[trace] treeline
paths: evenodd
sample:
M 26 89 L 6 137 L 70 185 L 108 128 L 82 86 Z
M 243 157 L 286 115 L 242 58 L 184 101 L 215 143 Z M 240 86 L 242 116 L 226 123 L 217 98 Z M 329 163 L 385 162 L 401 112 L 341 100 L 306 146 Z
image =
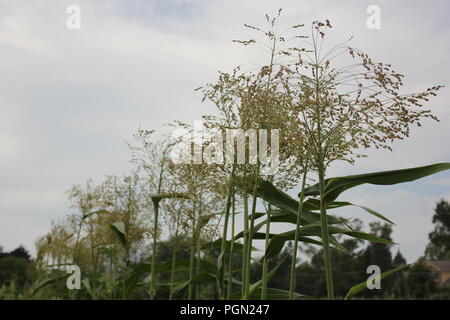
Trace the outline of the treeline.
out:
M 22 291 L 31 282 L 31 256 L 27 250 L 22 246 L 19 247 L 9 252 L 4 252 L 2 247 L 0 245 L 0 299 L 9 298 L 14 298 L 18 292 Z
M 335 290 L 337 298 L 343 298 L 353 285 L 366 281 L 371 274 L 367 272 L 367 266 L 376 265 L 380 267 L 381 272 L 405 265 L 406 260 L 398 249 L 394 255 L 392 246 L 373 242 L 366 247 L 361 240 L 347 239 L 342 242 L 347 252 L 333 251 L 332 255 L 333 265 L 333 272 L 335 276 Z M 414 265 L 406 271 L 382 280 L 381 289 L 365 290 L 360 293 L 359 298 L 364 299 L 450 299 L 450 288 L 440 288 L 435 281 L 432 271 L 423 264 L 425 255 Z M 302 258 L 298 260 L 296 276 L 296 292 L 300 292 L 309 298 L 316 297 L 326 297 L 326 284 L 323 269 L 323 252 L 312 246 L 302 247 Z M 292 243 L 289 243 L 282 253 L 270 261 L 270 270 L 280 263 L 281 266 L 277 273 L 269 282 L 269 287 L 287 290 L 289 289 L 290 273 L 292 258 Z M 391 239 L 392 229 L 391 225 L 374 222 L 370 224 L 371 234 Z M 169 240 L 158 244 L 158 260 L 164 261 L 171 259 L 173 240 Z M 214 283 L 206 286 L 202 285 L 198 296 L 203 299 L 216 299 Z M 259 280 L 262 269 L 262 260 L 257 259 L 252 265 L 252 273 L 251 278 L 253 283 Z M 242 262 L 237 253 L 233 260 L 233 267 L 239 269 Z M 168 290 L 161 290 L 156 297 L 163 300 L 168 298 Z M 188 258 L 187 250 L 178 255 L 179 260 Z M 169 280 L 168 275 L 162 275 L 160 281 L 164 282 Z M 181 299 L 186 298 L 185 293 L 181 292 L 176 297 Z M 187 274 L 178 274 L 179 279 L 186 278 Z M 239 286 L 236 286 L 235 290 L 239 290 Z
M 341 242 L 347 252 L 334 250 L 332 255 L 333 272 L 336 276 L 335 285 L 336 296 L 342 298 L 353 285 L 367 280 L 371 273 L 366 272 L 369 265 L 378 265 L 382 271 L 405 265 L 406 261 L 399 250 L 394 254 L 391 245 L 372 243 L 366 246 L 360 239 L 345 239 Z M 365 290 L 359 295 L 359 299 L 450 299 L 450 288 L 441 288 L 435 283 L 433 272 L 423 264 L 424 256 L 417 264 L 405 271 L 381 281 L 381 289 Z M 26 249 L 21 246 L 10 252 L 0 252 L 0 299 L 32 298 L 33 292 L 39 284 L 34 282 L 37 266 Z M 309 298 L 326 296 L 326 285 L 323 270 L 323 251 L 311 245 L 300 248 L 302 253 L 297 265 L 296 292 L 300 292 Z M 189 253 L 192 240 L 185 238 L 171 239 L 157 242 L 157 260 L 171 263 L 172 261 L 183 262 L 189 261 Z M 270 270 L 279 264 L 280 268 L 276 274 L 268 283 L 271 288 L 289 290 L 289 275 L 292 259 L 292 246 L 290 242 L 282 252 L 270 261 Z M 172 281 L 179 283 L 190 276 L 187 269 L 180 265 L 172 280 L 170 271 L 157 273 L 159 286 L 155 299 L 170 299 L 170 287 L 166 284 Z M 73 297 L 74 292 L 67 289 L 64 282 L 66 278 L 63 277 L 59 284 L 43 289 L 37 297 L 66 299 Z M 199 284 L 195 289 L 195 299 L 217 299 L 215 282 Z M 375 222 L 370 224 L 370 233 L 392 240 L 392 226 Z M 146 298 L 148 289 L 145 275 L 141 275 L 142 286 L 135 289 L 128 299 Z M 143 267 L 150 258 L 144 254 L 135 256 L 128 268 L 136 270 Z M 251 281 L 257 282 L 262 270 L 261 258 L 256 258 L 252 265 Z M 188 294 L 186 287 L 173 293 L 172 299 L 186 299 Z M 213 260 L 217 258 L 220 252 L 212 241 L 208 257 Z M 233 268 L 239 270 L 242 260 L 238 250 L 233 258 Z M 91 299 L 84 285 L 76 294 L 78 298 Z M 53 270 L 53 276 L 65 274 L 60 270 Z M 123 270 L 116 275 L 118 279 L 125 274 Z M 241 286 L 237 285 L 232 289 L 238 292 Z M 174 248 L 177 248 L 175 259 L 173 253 Z M 237 271 L 235 278 L 239 278 L 239 271 Z M 107 295 L 98 298 L 111 298 Z
M 426 248 L 424 256 L 415 265 L 403 272 L 382 280 L 380 289 L 365 290 L 358 296 L 362 299 L 450 299 L 450 288 L 443 288 L 438 286 L 430 269 L 423 264 L 424 259 L 446 259 L 450 252 L 450 242 L 444 240 L 450 228 L 450 207 L 448 201 L 442 200 L 436 205 L 433 221 L 435 228 L 429 235 L 430 241 Z M 74 297 L 88 299 L 92 298 L 86 286 L 93 274 L 81 275 L 86 280 L 80 290 L 70 291 L 65 284 L 64 270 L 44 268 L 39 264 L 40 258 L 32 259 L 30 254 L 22 245 L 16 249 L 5 253 L 0 246 L 0 299 L 25 299 L 29 298 L 66 299 Z M 356 284 L 367 280 L 370 275 L 367 271 L 367 266 L 376 265 L 383 272 L 407 263 L 400 251 L 387 244 L 373 243 L 366 245 L 360 239 L 339 239 L 346 251 L 332 250 L 333 272 L 335 276 L 335 291 L 337 297 L 344 297 L 350 287 Z M 155 299 L 187 299 L 189 288 L 180 286 L 171 293 L 168 283 L 172 282 L 182 284 L 189 276 L 188 263 L 193 240 L 186 236 L 173 236 L 166 240 L 157 242 L 157 261 L 162 261 L 156 282 L 160 284 Z M 300 292 L 307 297 L 326 297 L 326 285 L 323 269 L 323 253 L 319 246 L 308 245 L 300 246 L 301 256 L 297 263 L 296 282 L 296 292 Z M 121 298 L 117 295 L 120 290 L 120 279 L 126 278 L 127 269 L 148 271 L 148 262 L 152 258 L 144 252 L 152 252 L 149 244 L 140 251 L 135 251 L 127 266 L 113 267 L 117 274 L 111 275 L 111 264 L 102 263 L 94 276 L 104 280 L 90 282 L 100 286 L 98 292 L 104 292 L 96 297 L 100 299 Z M 270 269 L 280 264 L 279 270 L 269 282 L 270 288 L 289 290 L 289 275 L 292 259 L 292 243 L 289 243 L 281 253 L 269 261 Z M 148 277 L 144 271 L 134 281 L 140 283 L 127 298 L 132 299 L 144 298 L 148 296 Z M 218 299 L 214 282 L 197 285 L 194 293 L 196 299 Z M 392 240 L 392 225 L 374 222 L 369 224 L 370 234 Z M 203 244 L 203 249 L 207 250 L 210 261 L 216 260 L 221 252 L 216 240 Z M 262 271 L 261 259 L 256 257 L 252 265 L 251 281 L 257 282 Z M 236 270 L 235 278 L 239 279 L 242 260 L 238 246 L 232 259 L 232 268 Z M 42 277 L 43 271 L 49 278 L 60 279 L 49 286 L 43 286 Z M 359 231 L 362 227 L 362 223 L 354 219 L 353 228 Z M 115 289 L 103 287 L 108 281 L 112 287 L 112 282 L 119 282 Z M 231 289 L 238 292 L 241 286 L 235 285 Z M 173 263 L 179 263 L 174 269 L 168 268 Z M 116 257 L 115 262 L 120 264 Z

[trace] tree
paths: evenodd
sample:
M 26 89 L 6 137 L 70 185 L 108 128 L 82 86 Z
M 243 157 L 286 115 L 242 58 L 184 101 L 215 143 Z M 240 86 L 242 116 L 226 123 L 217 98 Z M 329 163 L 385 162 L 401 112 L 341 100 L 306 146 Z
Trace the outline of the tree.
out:
M 407 295 L 406 298 L 419 299 L 428 299 L 432 293 L 436 292 L 436 283 L 433 274 L 429 268 L 423 264 L 423 259 L 411 267 L 407 274 L 405 281 L 407 288 L 405 294 Z
M 393 267 L 397 267 L 405 265 L 407 262 L 406 260 L 401 253 L 399 249 L 397 252 L 397 253 L 394 258 L 392 263 Z
M 408 287 L 407 283 L 408 279 L 406 274 L 404 272 L 395 273 L 392 277 L 393 286 L 392 293 L 396 298 L 406 298 L 408 295 Z M 399 249 L 392 262 L 392 266 L 395 268 L 405 265 L 407 262 L 406 260 L 401 253 Z
M 361 255 L 362 267 L 365 271 L 369 266 L 374 265 L 378 266 L 383 273 L 393 268 L 392 255 L 390 251 L 390 245 L 379 243 L 370 243 Z M 391 235 L 393 230 L 390 224 L 382 224 L 378 222 L 373 222 L 369 224 L 371 230 L 371 234 L 392 241 Z M 366 290 L 361 294 L 368 297 L 379 296 L 390 290 L 393 285 L 393 278 L 387 278 L 382 281 L 382 290 Z M 365 279 L 369 276 L 365 273 Z
M 392 256 L 390 250 L 390 246 L 385 244 L 379 243 L 371 243 L 366 249 L 363 254 L 363 260 L 365 267 L 372 265 L 378 265 L 383 272 L 392 269 Z M 382 224 L 378 222 L 373 222 L 369 224 L 371 229 L 371 233 L 379 237 L 392 241 L 391 235 L 392 233 L 392 227 L 387 224 Z
M 27 271 L 30 264 L 30 259 L 31 257 L 29 253 L 23 246 L 20 246 L 14 250 L 10 252 L 4 252 L 0 251 L 0 285 L 7 284 L 14 282 L 18 287 L 22 287 L 26 283 L 28 279 L 28 273 Z
M 427 247 L 425 253 L 428 258 L 434 260 L 450 260 L 450 205 L 448 201 L 442 199 L 436 206 L 432 221 L 435 226 L 433 231 L 429 235 L 430 244 Z
M 23 258 L 29 261 L 30 261 L 31 257 L 28 251 L 21 245 L 19 247 L 10 252 L 5 252 L 3 251 L 3 247 L 0 246 L 0 259 L 4 257 L 11 256 L 13 256 L 17 258 Z
M 26 274 L 28 263 L 25 259 L 19 258 L 12 256 L 8 256 L 0 259 L 0 284 L 8 283 L 12 281 L 16 281 L 20 286 L 23 285 L 26 279 Z

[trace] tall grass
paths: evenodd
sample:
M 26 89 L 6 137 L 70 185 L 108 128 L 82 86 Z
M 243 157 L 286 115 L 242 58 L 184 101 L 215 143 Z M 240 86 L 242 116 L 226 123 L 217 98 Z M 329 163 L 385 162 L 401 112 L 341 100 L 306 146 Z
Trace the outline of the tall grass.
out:
M 234 158 L 231 173 L 226 165 L 209 166 L 204 164 L 173 164 L 167 156 L 172 144 L 163 143 L 163 148 L 157 148 L 150 138 L 153 131 L 140 130 L 136 136 L 140 146 L 131 146 L 133 161 L 138 167 L 147 187 L 140 200 L 123 194 L 108 198 L 98 190 L 89 195 L 95 205 L 86 205 L 82 200 L 85 195 L 76 192 L 71 195 L 79 200 L 77 206 L 84 216 L 68 227 L 76 236 L 74 242 L 66 240 L 68 253 L 50 253 L 58 259 L 67 255 L 77 262 L 87 261 L 92 286 L 84 284 L 91 297 L 101 297 L 102 283 L 99 279 L 102 273 L 101 249 L 109 248 L 108 273 L 109 299 L 127 298 L 139 291 L 140 283 L 150 276 L 147 298 L 154 299 L 169 285 L 168 297 L 173 300 L 176 293 L 181 292 L 189 299 L 201 299 L 201 290 L 213 285 L 218 299 L 270 299 L 274 298 L 293 299 L 306 298 L 296 291 L 298 250 L 302 242 L 322 247 L 328 300 L 334 298 L 331 250 L 343 250 L 335 234 L 371 242 L 391 244 L 391 240 L 350 229 L 344 221 L 332 214 L 333 209 L 357 205 L 338 199 L 344 191 L 363 184 L 388 185 L 413 181 L 450 168 L 450 163 L 340 177 L 327 177 L 327 169 L 336 161 L 354 162 L 360 155 L 360 150 L 371 147 L 390 149 L 390 142 L 408 136 L 410 127 L 424 118 L 436 119 L 430 112 L 419 108 L 442 87 L 436 86 L 415 94 L 401 95 L 402 76 L 386 64 L 374 62 L 368 55 L 342 42 L 323 54 L 325 32 L 332 28 L 329 21 L 314 21 L 311 25 L 311 37 L 301 34 L 303 25 L 297 25 L 282 34 L 276 33 L 280 11 L 274 19 L 267 16 L 268 30 L 247 26 L 267 38 L 265 43 L 254 39 L 235 42 L 263 47 L 269 52 L 269 64 L 262 66 L 256 71 L 243 72 L 239 66 L 230 73 L 221 73 L 217 82 L 202 89 L 204 94 L 218 109 L 219 117 L 205 116 L 209 127 L 220 129 L 276 128 L 281 130 L 280 157 L 284 160 L 277 175 L 267 177 L 262 174 L 260 159 L 254 164 L 237 164 Z M 279 270 L 286 256 L 270 271 L 270 259 L 280 255 L 286 242 L 294 241 L 288 290 L 269 288 L 269 281 Z M 175 214 L 175 234 L 170 261 L 157 261 L 159 232 L 164 228 L 159 219 Z M 132 265 L 131 252 L 151 228 L 151 264 Z M 252 248 L 257 240 L 264 240 L 261 280 L 251 283 Z M 179 232 L 191 241 L 188 259 L 177 259 Z M 149 197 L 153 206 L 152 228 L 142 226 L 136 217 L 139 212 L 150 212 Z M 184 209 L 167 207 L 161 210 L 161 201 L 172 202 L 176 198 L 189 199 Z M 271 232 L 275 223 L 285 223 L 296 229 L 275 234 Z M 391 224 L 389 219 L 369 207 L 357 207 Z M 300 183 L 298 201 L 285 193 Z M 242 232 L 236 233 L 236 216 L 242 212 Z M 351 64 L 340 65 L 336 60 L 345 55 L 353 60 Z M 302 46 L 290 46 L 288 32 L 293 32 L 291 39 L 300 39 Z M 220 235 L 210 225 L 224 218 Z M 364 288 L 359 284 L 349 290 L 348 299 Z M 241 269 L 236 271 L 235 258 L 239 253 L 242 260 Z M 257 207 L 263 201 L 267 207 L 266 213 L 257 213 Z M 157 279 L 170 273 L 168 283 L 159 284 Z M 140 202 L 136 208 L 123 207 L 123 197 L 125 203 Z M 306 180 L 316 174 L 316 182 L 308 185 Z M 67 236 L 52 230 L 60 241 Z M 90 211 L 103 213 L 94 219 Z M 181 283 L 175 273 L 186 276 Z M 384 277 L 402 269 L 384 272 Z M 193 149 L 206 147 L 193 144 Z M 351 83 L 351 90 L 342 86 Z M 258 232 L 264 225 L 266 232 Z M 105 229 L 113 232 L 113 238 Z M 235 279 L 240 271 L 241 279 Z

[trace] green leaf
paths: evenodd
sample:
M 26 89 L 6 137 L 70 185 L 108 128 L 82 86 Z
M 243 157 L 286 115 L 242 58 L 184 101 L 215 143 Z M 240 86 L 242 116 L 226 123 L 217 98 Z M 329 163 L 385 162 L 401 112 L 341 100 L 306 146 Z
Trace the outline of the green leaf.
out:
M 397 243 L 390 241 L 390 240 L 375 236 L 375 235 L 370 234 L 362 232 L 350 231 L 348 232 L 344 232 L 344 234 L 345 234 L 352 237 L 360 239 L 365 240 L 376 243 L 380 243 L 390 245 L 397 244 Z
M 276 188 L 271 182 L 261 179 L 260 179 L 258 184 L 257 191 L 258 196 L 267 202 L 281 209 L 286 213 L 290 213 L 296 216 L 298 211 L 299 202 L 294 199 L 286 193 Z M 320 221 L 320 214 L 317 212 L 310 211 L 318 209 L 316 202 L 308 200 L 304 202 L 303 206 L 302 219 L 306 221 L 306 223 L 312 223 Z M 327 215 L 327 220 L 329 224 L 339 224 L 343 220 L 331 215 Z M 250 193 L 253 191 L 245 190 Z M 275 214 L 279 214 L 278 212 Z
M 123 222 L 116 222 L 109 225 L 112 231 L 116 234 L 120 242 L 123 246 L 126 246 L 127 244 L 127 238 L 126 233 L 125 226 Z
M 395 226 L 395 223 L 386 217 L 379 213 L 374 210 L 364 206 L 358 205 L 348 202 L 339 202 L 335 201 L 331 203 L 335 206 L 332 208 L 336 208 L 346 206 L 354 206 L 358 207 L 375 216 L 391 224 L 394 224 Z
M 52 278 L 46 279 L 38 283 L 32 290 L 32 291 L 31 295 L 33 296 L 37 294 L 37 292 L 46 287 L 61 280 L 66 279 L 71 275 L 69 274 L 64 274 L 66 275 L 62 275 Z
M 289 255 L 285 255 L 281 260 L 266 276 L 267 276 L 267 282 L 273 277 L 280 268 L 281 266 L 286 260 L 288 256 Z M 249 287 L 249 291 L 248 296 L 247 298 L 251 296 L 252 296 L 253 292 L 261 286 L 264 280 L 265 279 L 260 279 L 260 280 L 256 282 Z
M 209 222 L 215 215 L 214 214 L 210 214 L 208 215 L 204 215 L 200 216 L 197 222 L 196 227 L 197 232 L 200 232 L 203 227 L 205 227 Z
M 271 288 L 267 288 L 267 299 L 270 300 L 288 300 L 289 298 L 289 291 L 281 289 Z M 261 297 L 261 288 L 257 288 L 249 297 L 248 299 L 253 300 L 259 300 Z M 237 291 L 232 293 L 231 298 L 231 299 L 236 300 L 241 298 L 242 291 Z M 306 297 L 307 296 L 294 292 L 294 299 L 298 300 L 301 299 L 305 299 Z
M 89 281 L 89 278 L 86 278 L 81 281 L 82 285 L 83 284 L 86 289 L 92 300 L 96 300 L 96 296 L 95 293 L 92 288 Z
M 84 220 L 88 218 L 93 215 L 100 214 L 101 214 L 109 213 L 109 211 L 104 209 L 100 209 L 102 210 L 99 210 L 91 212 L 84 214 L 83 213 L 82 220 Z
M 272 257 L 278 254 L 283 248 L 286 241 L 290 241 L 295 240 L 295 229 L 290 231 L 274 235 L 271 237 L 265 253 L 268 258 Z M 329 234 L 345 234 L 352 237 L 373 242 L 388 244 L 396 244 L 392 242 L 392 241 L 378 237 L 374 235 L 361 232 L 357 232 L 340 228 L 333 226 L 329 226 Z M 299 237 L 308 236 L 321 236 L 321 228 L 320 224 L 310 224 L 299 229 Z M 336 242 L 329 242 L 336 244 Z
M 208 251 L 213 249 L 220 250 L 221 250 L 221 244 L 222 238 L 207 243 L 202 245 L 201 250 Z M 243 252 L 243 244 L 242 244 L 238 242 L 234 242 L 233 247 L 233 251 L 236 255 Z M 231 240 L 226 240 L 225 243 L 225 252 L 230 252 L 231 248 Z M 252 251 L 258 251 L 258 249 L 254 247 L 253 246 Z M 236 234 L 235 239 L 235 241 L 239 239 Z
M 286 223 L 297 224 L 297 213 L 295 214 L 287 212 L 284 210 L 277 210 L 277 213 L 273 216 L 271 216 L 270 223 Z M 264 226 L 268 222 L 265 220 L 255 225 L 253 230 L 254 234 Z M 340 218 L 335 218 L 335 223 L 343 224 L 349 219 Z M 306 226 L 312 224 L 306 220 L 302 219 L 300 225 Z M 236 235 L 234 239 L 239 239 L 244 236 L 244 232 L 242 231 Z M 313 222 L 317 224 L 320 220 L 320 217 L 318 217 L 318 220 Z M 315 218 L 312 220 L 316 220 Z M 302 216 L 303 218 L 303 213 Z
M 413 181 L 442 171 L 450 169 L 450 163 L 438 163 L 431 165 L 411 168 L 395 170 L 377 172 L 339 177 L 325 179 L 325 200 L 328 202 L 334 201 L 342 192 L 349 189 L 362 184 L 389 185 Z M 319 185 L 316 184 L 305 189 L 305 196 L 319 196 Z
M 352 287 L 348 292 L 345 298 L 343 299 L 348 300 L 355 295 L 367 288 L 367 281 L 365 281 L 361 283 Z M 401 266 L 382 273 L 380 275 L 380 280 L 389 276 L 407 267 L 413 265 L 411 264 L 406 264 L 408 265 Z
M 141 263 L 134 268 L 133 271 L 128 274 L 125 283 L 125 288 L 127 295 L 136 287 L 139 280 L 144 274 L 151 272 L 151 263 Z M 171 272 L 172 268 L 172 259 L 167 261 L 157 262 L 155 265 L 155 272 L 156 274 L 160 273 Z M 175 264 L 175 272 L 185 271 L 189 271 L 190 267 L 190 259 L 176 259 Z M 213 264 L 205 260 L 201 260 L 199 265 L 201 273 L 202 272 L 213 274 L 216 272 L 217 267 Z
M 347 249 L 340 243 L 337 240 L 333 235 L 329 235 L 329 241 L 331 245 L 331 249 L 332 248 L 336 250 L 340 251 L 344 253 L 349 253 Z M 324 244 L 320 243 L 321 246 Z
M 151 194 L 150 197 L 155 204 L 158 204 L 162 199 L 166 199 L 170 198 L 175 199 L 190 199 L 190 196 L 185 193 L 158 193 L 154 194 Z
M 217 261 L 217 270 L 220 271 L 222 269 L 223 265 L 223 260 L 225 252 L 226 251 L 222 251 L 219 255 Z
M 299 237 L 299 242 L 301 242 L 318 245 L 322 246 L 322 242 L 311 238 L 305 237 Z M 257 234 L 256 232 L 253 238 L 253 239 L 258 240 L 265 240 L 266 235 L 267 234 L 258 232 Z M 276 234 L 269 234 L 269 238 L 273 238 L 274 237 L 278 235 Z
M 214 274 L 209 273 L 205 272 L 203 272 L 194 276 L 192 280 L 189 280 L 185 281 L 178 285 L 174 287 L 174 292 L 176 293 L 190 285 L 196 285 L 206 283 L 211 281 L 215 281 L 216 278 Z

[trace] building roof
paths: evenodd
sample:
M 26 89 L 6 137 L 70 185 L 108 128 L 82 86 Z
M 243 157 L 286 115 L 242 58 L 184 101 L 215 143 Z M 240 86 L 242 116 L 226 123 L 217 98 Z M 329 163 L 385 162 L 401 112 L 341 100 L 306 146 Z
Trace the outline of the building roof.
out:
M 427 264 L 437 271 L 442 272 L 450 272 L 450 261 L 442 261 L 444 260 L 438 261 L 429 260 L 425 261 Z

